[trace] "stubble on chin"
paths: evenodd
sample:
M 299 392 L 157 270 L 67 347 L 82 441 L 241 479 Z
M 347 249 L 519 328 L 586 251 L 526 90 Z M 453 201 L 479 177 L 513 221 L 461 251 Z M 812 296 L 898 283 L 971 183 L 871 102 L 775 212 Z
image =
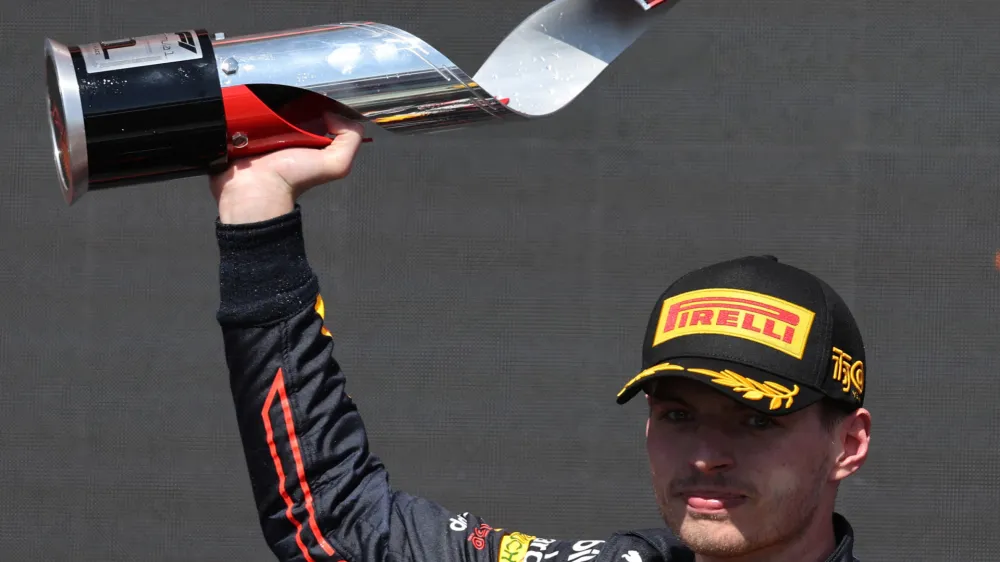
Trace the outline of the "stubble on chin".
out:
M 759 497 L 737 508 L 733 513 L 715 514 L 691 513 L 683 500 L 672 495 L 669 487 L 654 486 L 656 500 L 662 516 L 668 528 L 693 551 L 702 555 L 722 558 L 739 556 L 765 549 L 789 539 L 801 533 L 815 515 L 818 507 L 820 482 L 809 482 L 814 486 L 805 486 L 789 471 L 775 470 L 767 486 L 771 493 L 762 504 Z M 814 472 L 814 479 L 822 476 L 822 465 Z
M 673 534 L 687 545 L 690 549 L 698 554 L 717 557 L 733 557 L 752 551 L 754 546 L 733 523 L 728 514 L 701 514 L 688 512 L 686 504 L 660 488 L 656 488 L 655 493 L 658 506 L 664 521 Z

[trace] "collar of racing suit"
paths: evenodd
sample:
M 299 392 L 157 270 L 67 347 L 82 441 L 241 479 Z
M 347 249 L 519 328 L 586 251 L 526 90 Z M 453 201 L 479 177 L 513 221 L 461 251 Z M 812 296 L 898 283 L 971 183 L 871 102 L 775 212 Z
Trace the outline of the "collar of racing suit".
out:
M 632 531 L 628 533 L 639 537 L 653 545 L 660 554 L 664 562 L 694 562 L 694 556 L 692 552 L 682 545 L 674 535 L 664 529 L 651 529 L 649 530 Z M 834 512 L 833 517 L 834 530 L 837 547 L 824 562 L 860 562 L 853 552 L 854 546 L 854 535 L 853 528 L 844 516 Z
M 853 554 L 854 540 L 854 533 L 852 527 L 845 517 L 835 512 L 833 518 L 835 536 L 837 543 L 837 547 L 832 554 L 828 557 L 826 562 L 860 562 Z

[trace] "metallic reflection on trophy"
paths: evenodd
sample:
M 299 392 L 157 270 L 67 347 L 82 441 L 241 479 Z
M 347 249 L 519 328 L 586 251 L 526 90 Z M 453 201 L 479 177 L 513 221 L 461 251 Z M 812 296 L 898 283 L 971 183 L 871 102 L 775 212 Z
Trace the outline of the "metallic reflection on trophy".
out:
M 290 147 L 324 147 L 332 141 L 324 129 L 323 113 L 331 111 L 399 133 L 428 133 L 490 123 L 545 117 L 566 106 L 652 25 L 655 16 L 665 13 L 676 0 L 554 0 L 527 18 L 504 39 L 473 77 L 468 75 L 425 41 L 400 29 L 372 22 L 351 22 L 230 38 L 198 29 L 70 46 L 47 40 L 45 45 L 50 123 L 62 190 L 69 205 L 90 191 L 211 173 L 224 169 L 231 160 Z

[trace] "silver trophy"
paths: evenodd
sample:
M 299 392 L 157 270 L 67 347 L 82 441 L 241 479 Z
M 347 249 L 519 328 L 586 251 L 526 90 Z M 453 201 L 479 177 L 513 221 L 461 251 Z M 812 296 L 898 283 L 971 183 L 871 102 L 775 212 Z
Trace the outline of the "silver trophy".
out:
M 423 40 L 398 28 L 372 22 L 351 22 L 230 38 L 198 29 L 70 46 L 47 39 L 45 45 L 50 125 L 62 192 L 69 205 L 89 191 L 218 172 L 235 159 L 290 147 L 321 147 L 329 144 L 322 117 L 327 110 L 398 133 L 428 133 L 476 125 L 546 117 L 568 105 L 652 25 L 655 16 L 665 13 L 677 0 L 554 0 L 525 19 L 502 41 L 472 77 Z

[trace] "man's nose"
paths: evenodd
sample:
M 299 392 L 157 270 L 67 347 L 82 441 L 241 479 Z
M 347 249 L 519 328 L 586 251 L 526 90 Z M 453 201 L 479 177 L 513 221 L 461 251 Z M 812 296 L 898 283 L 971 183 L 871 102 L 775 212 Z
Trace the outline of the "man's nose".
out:
M 690 460 L 691 464 L 700 472 L 707 474 L 717 473 L 731 469 L 736 463 L 729 444 L 729 439 L 722 432 L 706 428 L 699 432 L 699 438 Z
M 698 471 L 707 474 L 714 474 L 728 470 L 733 466 L 731 459 L 720 456 L 715 457 L 706 457 L 695 460 L 692 464 Z

